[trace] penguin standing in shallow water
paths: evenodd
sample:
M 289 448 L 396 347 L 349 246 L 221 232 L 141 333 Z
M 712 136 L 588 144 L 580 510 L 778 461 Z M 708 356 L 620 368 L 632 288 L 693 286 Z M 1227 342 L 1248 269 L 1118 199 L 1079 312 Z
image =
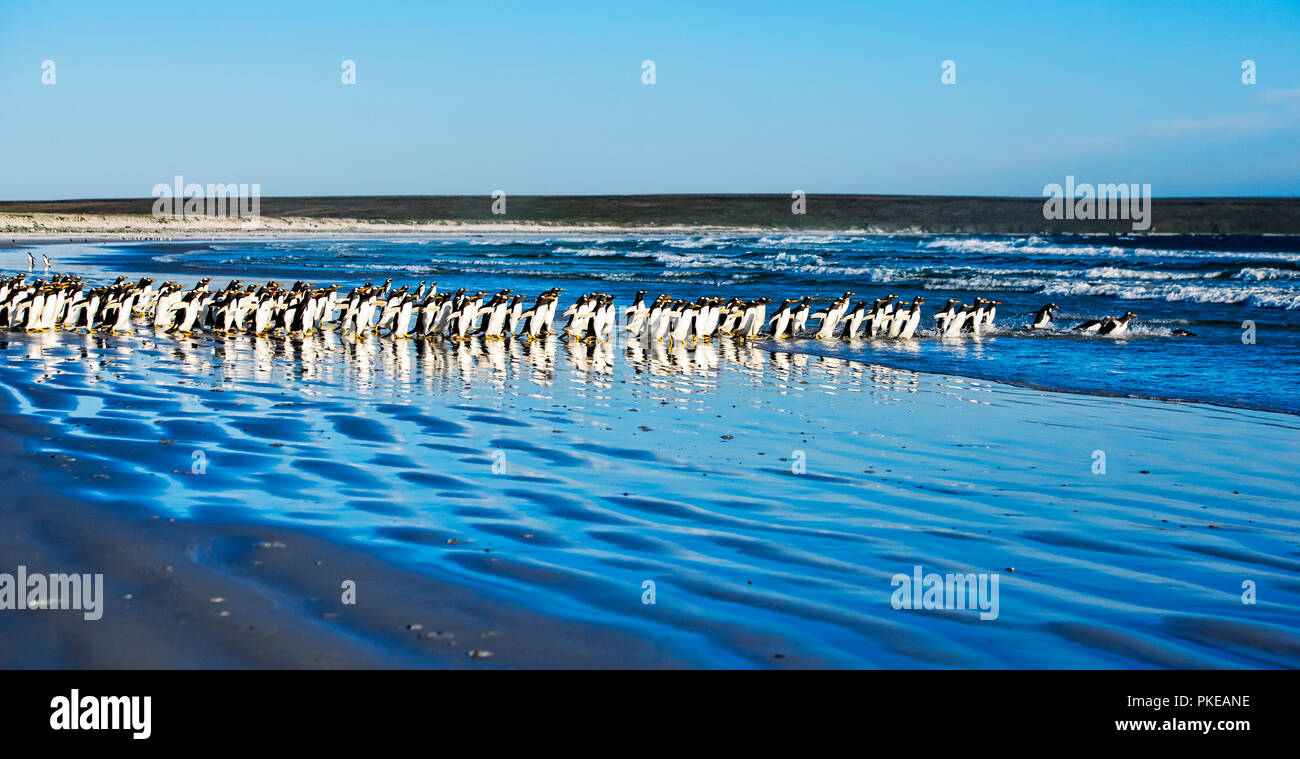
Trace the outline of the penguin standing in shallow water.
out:
M 921 308 L 924 298 L 920 297 L 915 297 L 908 313 L 903 317 L 904 321 L 898 335 L 898 339 L 907 340 L 912 338 L 917 329 L 921 319 Z
M 775 315 L 768 321 L 772 324 L 769 336 L 776 338 L 782 338 L 787 337 L 787 331 L 790 326 L 792 318 L 792 307 L 796 303 L 795 299 L 786 298 L 783 302 Z
M 950 299 L 940 311 L 932 317 L 936 322 L 936 333 L 942 336 L 947 334 L 947 330 L 951 320 L 955 318 L 956 314 L 956 308 L 961 302 L 956 299 Z

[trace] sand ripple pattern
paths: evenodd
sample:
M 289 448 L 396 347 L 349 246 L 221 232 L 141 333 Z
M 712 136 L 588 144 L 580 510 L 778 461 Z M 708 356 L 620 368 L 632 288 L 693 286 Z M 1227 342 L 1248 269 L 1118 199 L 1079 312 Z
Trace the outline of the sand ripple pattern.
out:
M 824 665 L 862 667 L 1300 667 L 1300 560 L 1294 472 L 1300 436 L 1293 416 L 1195 405 L 1055 394 L 973 380 L 913 373 L 850 360 L 726 344 L 681 355 L 614 346 L 386 343 L 329 344 L 330 336 L 297 341 L 55 333 L 7 336 L 0 344 L 0 407 L 55 424 L 65 435 L 32 443 L 52 457 L 91 458 L 102 473 L 66 484 L 76 497 L 161 509 L 191 520 L 288 523 L 361 544 L 401 565 L 450 575 L 510 602 L 565 618 L 608 623 L 672 646 L 685 659 L 715 666 Z M 1000 572 L 1000 616 L 987 622 L 967 611 L 909 611 L 892 609 L 890 577 L 920 564 L 928 571 Z M 1257 604 L 1242 604 L 1244 581 L 1257 585 Z M 1106 452 L 1106 474 L 1093 474 L 1093 451 Z M 644 582 L 655 582 L 656 604 L 642 604 Z

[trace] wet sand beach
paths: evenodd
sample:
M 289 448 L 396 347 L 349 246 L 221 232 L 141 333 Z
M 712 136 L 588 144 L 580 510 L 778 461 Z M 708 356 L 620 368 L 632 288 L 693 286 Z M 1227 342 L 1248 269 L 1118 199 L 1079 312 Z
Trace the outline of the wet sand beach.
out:
M 935 667 L 1294 667 L 1300 664 L 1300 588 L 1294 463 L 1300 450 L 1300 424 L 1293 415 L 1197 404 L 1064 394 L 724 341 L 686 351 L 624 343 L 355 341 L 329 334 L 301 339 L 167 335 L 142 327 L 133 335 L 10 332 L 0 337 L 0 439 L 7 493 L 0 514 L 0 545 L 12 563 L 105 574 L 106 608 L 100 622 L 52 611 L 0 612 L 6 666 Z M 895 609 L 890 578 L 919 566 L 934 572 L 997 573 L 1001 588 L 998 618 L 984 621 L 972 610 Z M 357 581 L 357 604 L 340 603 L 340 582 Z M 1242 603 L 1245 581 L 1257 586 L 1257 603 Z

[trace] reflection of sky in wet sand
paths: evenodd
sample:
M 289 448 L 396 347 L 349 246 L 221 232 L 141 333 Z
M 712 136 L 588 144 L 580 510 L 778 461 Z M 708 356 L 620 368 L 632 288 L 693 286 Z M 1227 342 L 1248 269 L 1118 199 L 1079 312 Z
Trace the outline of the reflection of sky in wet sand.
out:
M 1300 663 L 1294 480 L 1288 473 L 1300 447 L 1294 417 L 1210 407 L 1053 394 L 724 341 L 689 350 L 657 344 L 567 344 L 562 341 L 351 341 L 330 333 L 299 340 L 56 333 L 6 336 L 0 371 L 8 407 L 55 421 L 66 435 L 33 443 L 54 454 L 103 460 L 103 477 L 66 483 L 78 497 L 157 507 L 200 520 L 269 520 L 324 527 L 415 567 L 427 566 L 544 612 L 625 625 L 715 665 L 761 664 L 777 652 L 839 665 L 1091 666 L 1288 665 Z M 890 577 L 919 563 L 929 571 L 1002 572 L 1000 618 L 986 623 L 965 612 L 904 612 L 890 608 Z M 1248 578 L 1260 586 L 1258 605 L 1241 604 L 1241 583 Z M 641 605 L 641 582 L 657 582 L 657 604 Z M 1091 473 L 1094 450 L 1107 452 L 1107 474 Z M 191 474 L 200 450 L 207 473 Z M 791 472 L 801 451 L 806 473 Z

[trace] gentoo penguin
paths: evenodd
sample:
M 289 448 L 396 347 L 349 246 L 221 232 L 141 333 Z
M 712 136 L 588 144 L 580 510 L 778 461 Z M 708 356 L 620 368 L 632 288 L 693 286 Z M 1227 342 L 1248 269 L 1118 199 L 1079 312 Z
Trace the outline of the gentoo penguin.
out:
M 814 335 L 814 339 L 829 339 L 834 337 L 840 320 L 848 307 L 852 292 L 847 292 L 832 303 L 824 314 L 818 330 Z
M 390 337 L 397 339 L 405 339 L 409 336 L 409 332 L 411 324 L 411 318 L 416 302 L 416 296 L 408 294 L 404 296 L 398 308 L 397 314 L 390 329 Z
M 391 330 L 395 325 L 395 321 L 399 310 L 410 287 L 404 287 L 399 289 L 391 291 L 384 300 L 379 318 L 375 325 L 376 332 L 381 329 L 387 328 Z
M 48 255 L 43 253 L 42 255 L 43 261 L 43 266 L 44 270 L 48 271 L 50 269 L 53 262 Z
M 671 345 L 682 344 L 691 333 L 693 323 L 699 312 L 699 307 L 693 303 L 683 303 L 677 313 L 677 319 L 669 335 Z
M 950 323 L 956 316 L 956 308 L 961 302 L 956 299 L 950 299 L 940 311 L 933 316 L 936 323 L 936 332 L 940 335 L 946 335 Z
M 592 317 L 597 303 L 594 295 L 589 294 L 581 296 L 568 308 L 561 315 L 569 318 L 562 330 L 566 336 L 572 338 L 580 338 L 586 333 L 588 323 Z
M 1029 326 L 1032 329 L 1047 329 L 1051 328 L 1054 315 L 1054 311 L 1060 308 L 1055 304 L 1048 304 L 1033 312 L 1027 312 L 1034 315 L 1034 318 Z
M 1106 325 L 1113 321 L 1113 317 L 1105 316 L 1098 320 L 1090 320 L 1073 327 L 1072 331 L 1090 332 L 1088 333 L 1098 332 Z
M 648 315 L 647 332 L 647 337 L 656 341 L 662 341 L 667 334 L 672 322 L 672 299 L 666 295 L 661 295 Z
M 521 322 L 524 309 L 522 304 L 523 296 L 517 294 L 512 296 L 510 302 L 507 307 L 506 318 L 505 331 L 508 335 L 512 335 L 517 332 Z
M 769 321 L 772 325 L 769 334 L 772 338 L 784 338 L 788 336 L 787 331 L 791 325 L 792 317 L 792 307 L 797 302 L 795 299 L 787 298 L 782 303 L 777 312 Z
M 545 335 L 548 315 L 550 311 L 551 304 L 559 297 L 555 295 L 544 293 L 537 300 L 532 308 L 521 313 L 522 326 L 521 333 L 527 335 L 529 339 L 536 339 Z
M 985 330 L 991 330 L 995 329 L 995 322 L 997 307 L 1003 302 L 990 300 L 986 302 L 987 307 L 982 326 Z
M 129 292 L 123 297 L 118 306 L 117 317 L 111 329 L 111 333 L 130 332 L 130 320 L 133 303 L 136 297 L 135 292 Z
M 747 304 L 745 314 L 742 318 L 739 330 L 742 337 L 750 338 L 758 336 L 760 328 L 766 323 L 766 307 L 773 299 L 764 297 Z
M 544 336 L 554 333 L 554 322 L 559 303 L 559 298 L 564 288 L 560 287 L 555 287 L 543 294 L 549 296 L 545 310 L 541 313 L 542 318 L 540 335 Z
M 458 313 L 453 314 L 453 337 L 467 340 L 472 333 L 475 324 L 482 314 L 482 300 L 488 294 L 485 292 L 478 292 L 474 296 L 466 298 L 462 304 Z
M 972 333 L 977 336 L 981 335 L 983 330 L 988 307 L 991 302 L 983 297 L 976 298 L 975 308 L 964 325 L 964 330 Z
M 739 325 L 741 319 L 745 313 L 745 305 L 743 301 L 738 298 L 732 298 L 723 308 L 720 317 L 720 322 L 717 330 L 719 334 L 726 336 L 733 335 Z
M 924 301 L 923 297 L 914 297 L 911 307 L 903 321 L 903 325 L 898 334 L 898 338 L 904 340 L 911 339 L 915 333 L 921 319 L 921 306 Z
M 910 314 L 910 304 L 900 302 L 897 306 L 892 315 L 887 334 L 889 338 L 894 339 L 898 338 Z
M 590 326 L 590 335 L 596 339 L 603 341 L 608 339 L 611 334 L 616 321 L 616 310 L 613 302 L 618 296 L 603 293 L 593 314 L 593 319 Z
M 638 336 L 645 325 L 645 321 L 651 309 L 643 302 L 648 291 L 640 290 L 636 293 L 633 304 L 624 310 L 626 330 L 633 336 Z
M 863 323 L 868 318 L 869 310 L 867 302 L 865 301 L 859 301 L 847 315 L 844 328 L 841 333 L 841 337 L 846 340 L 854 340 Z
M 1130 320 L 1137 315 L 1131 312 L 1126 312 L 1124 315 L 1116 319 L 1112 319 L 1100 327 L 1100 333 L 1104 335 L 1118 335 L 1127 332 Z
M 811 296 L 805 296 L 793 310 L 791 324 L 789 334 L 790 337 L 799 337 L 806 334 L 806 327 L 807 321 L 812 313 L 811 300 Z
M 27 255 L 29 260 L 29 270 L 34 269 L 36 262 L 34 255 L 29 251 L 27 251 Z
M 485 315 L 483 330 L 485 337 L 489 339 L 502 339 L 507 316 L 509 312 L 510 298 L 510 290 L 503 290 L 495 295 L 492 300 L 481 309 L 481 313 Z
M 948 325 L 944 333 L 945 336 L 956 336 L 961 334 L 965 329 L 966 325 L 973 317 L 976 312 L 976 305 L 964 305 L 957 309 L 953 317 L 948 321 Z
M 883 331 L 888 331 L 894 309 L 894 300 L 898 297 L 891 294 L 878 301 L 869 320 L 868 336 L 876 337 Z

